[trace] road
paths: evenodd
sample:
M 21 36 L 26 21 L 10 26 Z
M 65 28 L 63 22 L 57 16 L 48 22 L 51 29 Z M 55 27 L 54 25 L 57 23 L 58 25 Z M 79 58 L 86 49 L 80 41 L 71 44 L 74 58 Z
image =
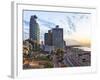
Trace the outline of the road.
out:
M 69 54 L 65 54 L 64 57 L 64 64 L 65 64 L 69 67 L 80 66 L 80 65 L 76 59 L 73 57 L 75 56 L 69 55 L 70 53 Z

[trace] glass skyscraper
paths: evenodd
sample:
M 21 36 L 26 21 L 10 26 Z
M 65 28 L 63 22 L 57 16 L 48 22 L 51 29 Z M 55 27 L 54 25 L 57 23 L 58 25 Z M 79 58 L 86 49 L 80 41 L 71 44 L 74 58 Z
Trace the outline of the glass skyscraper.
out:
M 36 14 L 35 16 L 34 14 L 32 17 L 31 15 L 30 22 L 30 32 L 29 30 L 30 34 L 30 39 L 38 43 L 39 45 L 40 37 L 40 32 L 39 25 L 36 20 L 37 18 Z
M 37 16 L 36 15 L 32 15 L 30 19 L 30 30 L 29 28 L 30 32 L 29 30 L 30 34 L 29 37 L 30 35 L 30 40 L 33 42 L 32 47 L 33 45 L 33 50 L 39 50 L 40 38 L 40 30 L 39 25 L 36 20 L 37 18 Z

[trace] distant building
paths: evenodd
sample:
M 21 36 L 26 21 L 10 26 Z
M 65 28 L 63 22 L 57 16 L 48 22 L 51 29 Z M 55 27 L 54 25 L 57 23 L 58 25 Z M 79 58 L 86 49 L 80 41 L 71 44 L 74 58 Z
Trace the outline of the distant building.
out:
M 52 43 L 52 33 L 50 29 L 48 32 L 48 45 L 50 45 L 51 47 Z
M 50 46 L 46 45 L 44 47 L 44 51 L 51 53 L 53 50 L 54 52 L 54 46 Z
M 59 28 L 58 24 L 55 29 L 54 27 L 52 30 L 52 43 L 53 45 L 56 49 L 59 48 L 63 49 L 64 47 L 63 32 L 63 28 Z
M 30 30 L 29 28 L 30 32 L 29 30 L 30 34 L 30 39 L 38 43 L 39 45 L 40 37 L 40 32 L 39 25 L 36 20 L 37 18 L 37 16 L 36 15 L 32 15 L 30 19 Z
M 52 46 L 52 34 L 51 30 L 49 30 L 47 31 L 49 32 L 44 34 L 44 41 L 45 39 L 44 43 L 45 41 L 45 45 Z
M 45 33 L 44 36 L 44 42 L 46 46 L 48 43 L 48 33 Z
M 48 30 L 48 33 L 45 33 L 44 36 L 44 42 L 46 46 L 54 46 L 55 49 L 59 48 L 64 49 L 64 47 L 66 44 L 64 40 L 63 39 L 63 28 L 59 28 L 58 24 L 55 29 L 54 27 L 52 30 Z
M 43 42 L 44 41 L 41 41 L 40 48 L 42 50 L 44 50 L 45 46 Z

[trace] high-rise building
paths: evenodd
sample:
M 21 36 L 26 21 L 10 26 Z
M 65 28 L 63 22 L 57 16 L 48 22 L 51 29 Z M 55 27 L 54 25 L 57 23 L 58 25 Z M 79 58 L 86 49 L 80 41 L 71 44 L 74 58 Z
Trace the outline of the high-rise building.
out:
M 52 46 L 52 34 L 51 30 L 49 30 L 47 31 L 49 32 L 44 34 L 45 45 Z
M 48 33 L 45 33 L 44 36 L 44 41 L 45 45 L 48 45 Z
M 30 32 L 29 30 L 30 34 L 31 35 L 29 35 L 31 40 L 32 40 L 39 44 L 40 38 L 40 32 L 39 25 L 36 20 L 37 18 L 37 16 L 36 15 L 32 15 L 30 19 Z
M 30 19 L 30 30 L 29 28 L 30 35 L 29 33 L 30 39 L 33 43 L 32 42 L 33 50 L 39 50 L 40 46 L 39 44 L 40 40 L 40 32 L 39 25 L 36 20 L 37 20 L 37 16 L 36 15 L 32 15 Z
M 55 29 L 54 27 L 52 30 L 52 43 L 53 45 L 56 49 L 59 48 L 63 49 L 64 47 L 63 32 L 63 28 L 59 28 L 58 24 Z

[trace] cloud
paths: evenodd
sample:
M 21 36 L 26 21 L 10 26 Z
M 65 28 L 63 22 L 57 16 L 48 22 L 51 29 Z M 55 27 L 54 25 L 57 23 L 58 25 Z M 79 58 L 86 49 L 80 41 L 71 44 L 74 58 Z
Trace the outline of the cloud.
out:
M 52 22 L 45 20 L 38 18 L 38 21 L 44 24 L 48 27 L 49 26 L 54 26 L 57 25 Z
M 24 25 L 29 26 L 29 22 L 25 20 L 23 21 L 24 23 Z
M 76 26 L 73 19 L 72 20 L 72 16 L 67 16 L 67 18 L 66 16 L 69 27 L 70 31 L 74 31 L 75 33 L 76 29 Z

